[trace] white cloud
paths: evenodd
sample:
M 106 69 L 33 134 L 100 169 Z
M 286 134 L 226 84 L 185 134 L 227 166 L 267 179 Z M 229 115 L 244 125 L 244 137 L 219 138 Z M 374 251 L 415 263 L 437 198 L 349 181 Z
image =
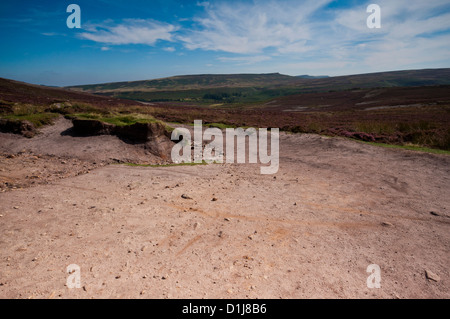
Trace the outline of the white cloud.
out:
M 332 0 L 319 0 L 317 1 L 276 1 L 232 3 L 222 3 L 205 7 L 205 16 L 194 19 L 197 23 L 197 29 L 189 30 L 178 38 L 185 43 L 186 48 L 193 50 L 198 49 L 243 54 L 256 54 L 271 48 L 277 50 L 289 45 L 291 50 L 304 51 L 305 40 L 312 39 L 308 22 L 311 15 Z
M 381 29 L 367 29 L 366 20 L 369 15 L 366 11 L 367 6 L 374 1 L 366 1 L 343 9 L 326 7 L 334 0 L 254 0 L 245 1 L 197 2 L 203 14 L 192 17 L 188 27 L 181 29 L 172 24 L 150 20 L 127 19 L 118 24 L 111 20 L 104 21 L 101 26 L 85 24 L 80 37 L 107 45 L 143 44 L 152 46 L 161 40 L 179 44 L 190 50 L 214 51 L 227 54 L 217 58 L 220 62 L 238 66 L 246 65 L 249 70 L 252 64 L 269 67 L 290 74 L 334 74 L 354 72 L 366 72 L 393 69 L 431 67 L 448 67 L 450 63 L 450 50 L 448 45 L 450 35 L 450 5 L 447 0 L 435 0 L 431 1 L 415 0 L 404 1 L 382 0 L 375 1 L 381 8 Z M 162 49 L 168 52 L 175 52 L 175 46 L 162 45 Z M 262 64 L 270 60 L 270 64 Z
M 237 65 L 241 65 L 252 64 L 270 60 L 272 58 L 269 56 L 263 56 L 259 55 L 261 56 L 249 56 L 229 57 L 219 57 L 218 60 L 222 62 L 233 62 L 239 64 Z
M 51 37 L 58 36 L 65 36 L 67 35 L 63 33 L 49 32 L 42 32 L 41 34 L 45 36 Z
M 333 22 L 334 35 L 325 36 L 317 34 L 317 42 L 323 47 L 328 44 L 330 60 L 345 61 L 351 64 L 361 72 L 397 69 L 448 66 L 450 59 L 450 50 L 448 46 L 449 41 L 450 19 L 447 0 L 436 0 L 432 2 L 420 0 L 411 0 L 407 2 L 380 0 L 376 2 L 381 6 L 381 29 L 368 29 L 366 25 L 367 14 L 361 14 L 363 9 L 370 3 L 368 2 L 360 8 L 354 8 L 338 11 Z M 447 5 L 447 10 L 441 9 Z M 440 35 L 436 33 L 444 32 Z
M 173 41 L 173 33 L 178 29 L 173 25 L 152 20 L 130 19 L 126 19 L 120 24 L 114 25 L 109 21 L 104 22 L 102 26 L 95 25 L 88 26 L 89 32 L 80 33 L 80 38 L 91 40 L 96 42 L 114 45 L 137 44 L 154 45 L 158 40 Z

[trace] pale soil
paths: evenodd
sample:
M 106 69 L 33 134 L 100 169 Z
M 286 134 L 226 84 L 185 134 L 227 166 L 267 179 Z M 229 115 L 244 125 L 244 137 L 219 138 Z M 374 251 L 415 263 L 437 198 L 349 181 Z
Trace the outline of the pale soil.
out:
M 36 138 L 28 139 L 8 134 L 0 134 L 0 179 L 4 182 L 0 200 L 0 298 L 449 298 L 450 226 L 450 157 L 376 147 L 338 138 L 329 138 L 312 135 L 280 135 L 280 171 L 274 175 L 260 175 L 260 164 L 220 164 L 150 168 L 110 164 L 114 159 L 124 161 L 135 159 L 157 162 L 140 146 L 130 145 L 112 136 L 82 138 L 59 134 L 70 125 L 63 119 Z M 68 289 L 66 267 L 77 263 L 81 268 L 81 289 Z M 377 263 L 381 269 L 381 289 L 368 289 L 366 267 Z M 425 269 L 441 277 L 438 281 L 426 279 Z M 192 198 L 184 200 L 183 193 Z

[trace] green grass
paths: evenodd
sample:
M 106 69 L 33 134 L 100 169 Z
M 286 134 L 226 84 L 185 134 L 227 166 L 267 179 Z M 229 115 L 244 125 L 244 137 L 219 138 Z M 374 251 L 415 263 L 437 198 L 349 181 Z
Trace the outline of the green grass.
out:
M 64 103 L 55 103 L 51 105 L 48 109 L 50 112 L 63 114 L 64 115 L 76 113 L 97 113 L 102 111 L 98 108 L 92 105 L 87 103 L 76 102 L 72 103 L 70 102 L 66 102 Z
M 83 119 L 88 120 L 95 120 L 115 125 L 116 126 L 127 126 L 139 123 L 147 124 L 148 123 L 161 123 L 165 127 L 168 132 L 172 132 L 174 129 L 163 122 L 157 119 L 150 115 L 146 114 L 140 114 L 136 113 L 128 114 L 109 114 L 87 113 L 78 113 L 68 116 L 71 118 Z
M 2 116 L 2 118 L 19 121 L 28 121 L 30 122 L 37 128 L 42 126 L 51 124 L 59 115 L 60 114 L 50 113 L 37 113 L 35 114 L 31 114 L 17 115 L 13 114 Z
M 381 143 L 373 142 L 369 142 L 356 140 L 358 142 L 375 146 L 389 148 L 404 149 L 413 151 L 417 151 L 435 154 L 450 155 L 450 151 L 438 149 L 429 148 L 415 145 L 398 145 Z M 356 139 L 350 139 L 354 141 Z
M 103 122 L 112 124 L 118 126 L 125 126 L 132 125 L 138 123 L 155 123 L 160 121 L 149 115 L 141 114 L 132 114 L 120 115 L 112 114 L 106 115 L 95 113 L 80 113 L 72 115 L 78 119 L 82 119 L 97 120 Z

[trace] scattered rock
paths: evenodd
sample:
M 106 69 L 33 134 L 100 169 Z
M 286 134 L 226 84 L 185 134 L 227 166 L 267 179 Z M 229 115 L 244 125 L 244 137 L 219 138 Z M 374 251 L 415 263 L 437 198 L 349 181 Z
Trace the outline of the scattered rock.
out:
M 181 197 L 184 199 L 192 199 L 192 197 L 190 197 L 190 196 L 186 194 L 182 194 Z
M 226 221 L 231 221 L 231 219 L 226 217 L 226 218 L 223 219 Z
M 433 211 L 431 211 L 430 214 L 434 216 L 439 216 L 441 215 Z
M 13 209 L 19 209 L 19 207 L 18 206 L 14 206 Z
M 389 222 L 381 222 L 381 225 L 385 227 L 393 227 L 393 224 Z
M 425 270 L 425 274 L 427 279 L 430 280 L 437 282 L 441 281 L 440 280 L 440 277 L 436 274 L 429 270 Z
M 193 226 L 195 230 L 196 229 L 200 226 L 200 225 L 201 224 L 197 222 L 196 223 L 195 222 Z
M 216 201 L 219 200 L 215 197 L 213 197 L 211 201 Z
M 253 240 L 254 236 L 258 233 L 257 232 L 255 229 L 254 233 L 248 236 L 248 239 Z
M 220 237 L 223 237 L 223 231 L 219 231 L 218 236 L 218 237 L 222 238 Z

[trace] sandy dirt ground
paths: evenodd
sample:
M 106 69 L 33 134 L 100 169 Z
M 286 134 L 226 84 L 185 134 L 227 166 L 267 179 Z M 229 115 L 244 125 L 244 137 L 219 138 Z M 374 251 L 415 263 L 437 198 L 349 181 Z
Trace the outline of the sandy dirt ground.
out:
M 450 298 L 449 264 L 450 260 L 450 157 L 370 146 L 344 139 L 302 134 L 280 134 L 280 170 L 274 175 L 260 175 L 260 164 L 221 164 L 163 167 L 132 167 L 115 163 L 135 159 L 159 162 L 141 146 L 129 145 L 113 136 L 75 137 L 65 134 L 71 124 L 62 119 L 33 139 L 0 133 L 0 298 Z M 368 268 L 372 263 L 380 266 L 381 288 L 367 288 Z M 73 263 L 80 267 L 80 288 L 69 288 L 67 267 Z

